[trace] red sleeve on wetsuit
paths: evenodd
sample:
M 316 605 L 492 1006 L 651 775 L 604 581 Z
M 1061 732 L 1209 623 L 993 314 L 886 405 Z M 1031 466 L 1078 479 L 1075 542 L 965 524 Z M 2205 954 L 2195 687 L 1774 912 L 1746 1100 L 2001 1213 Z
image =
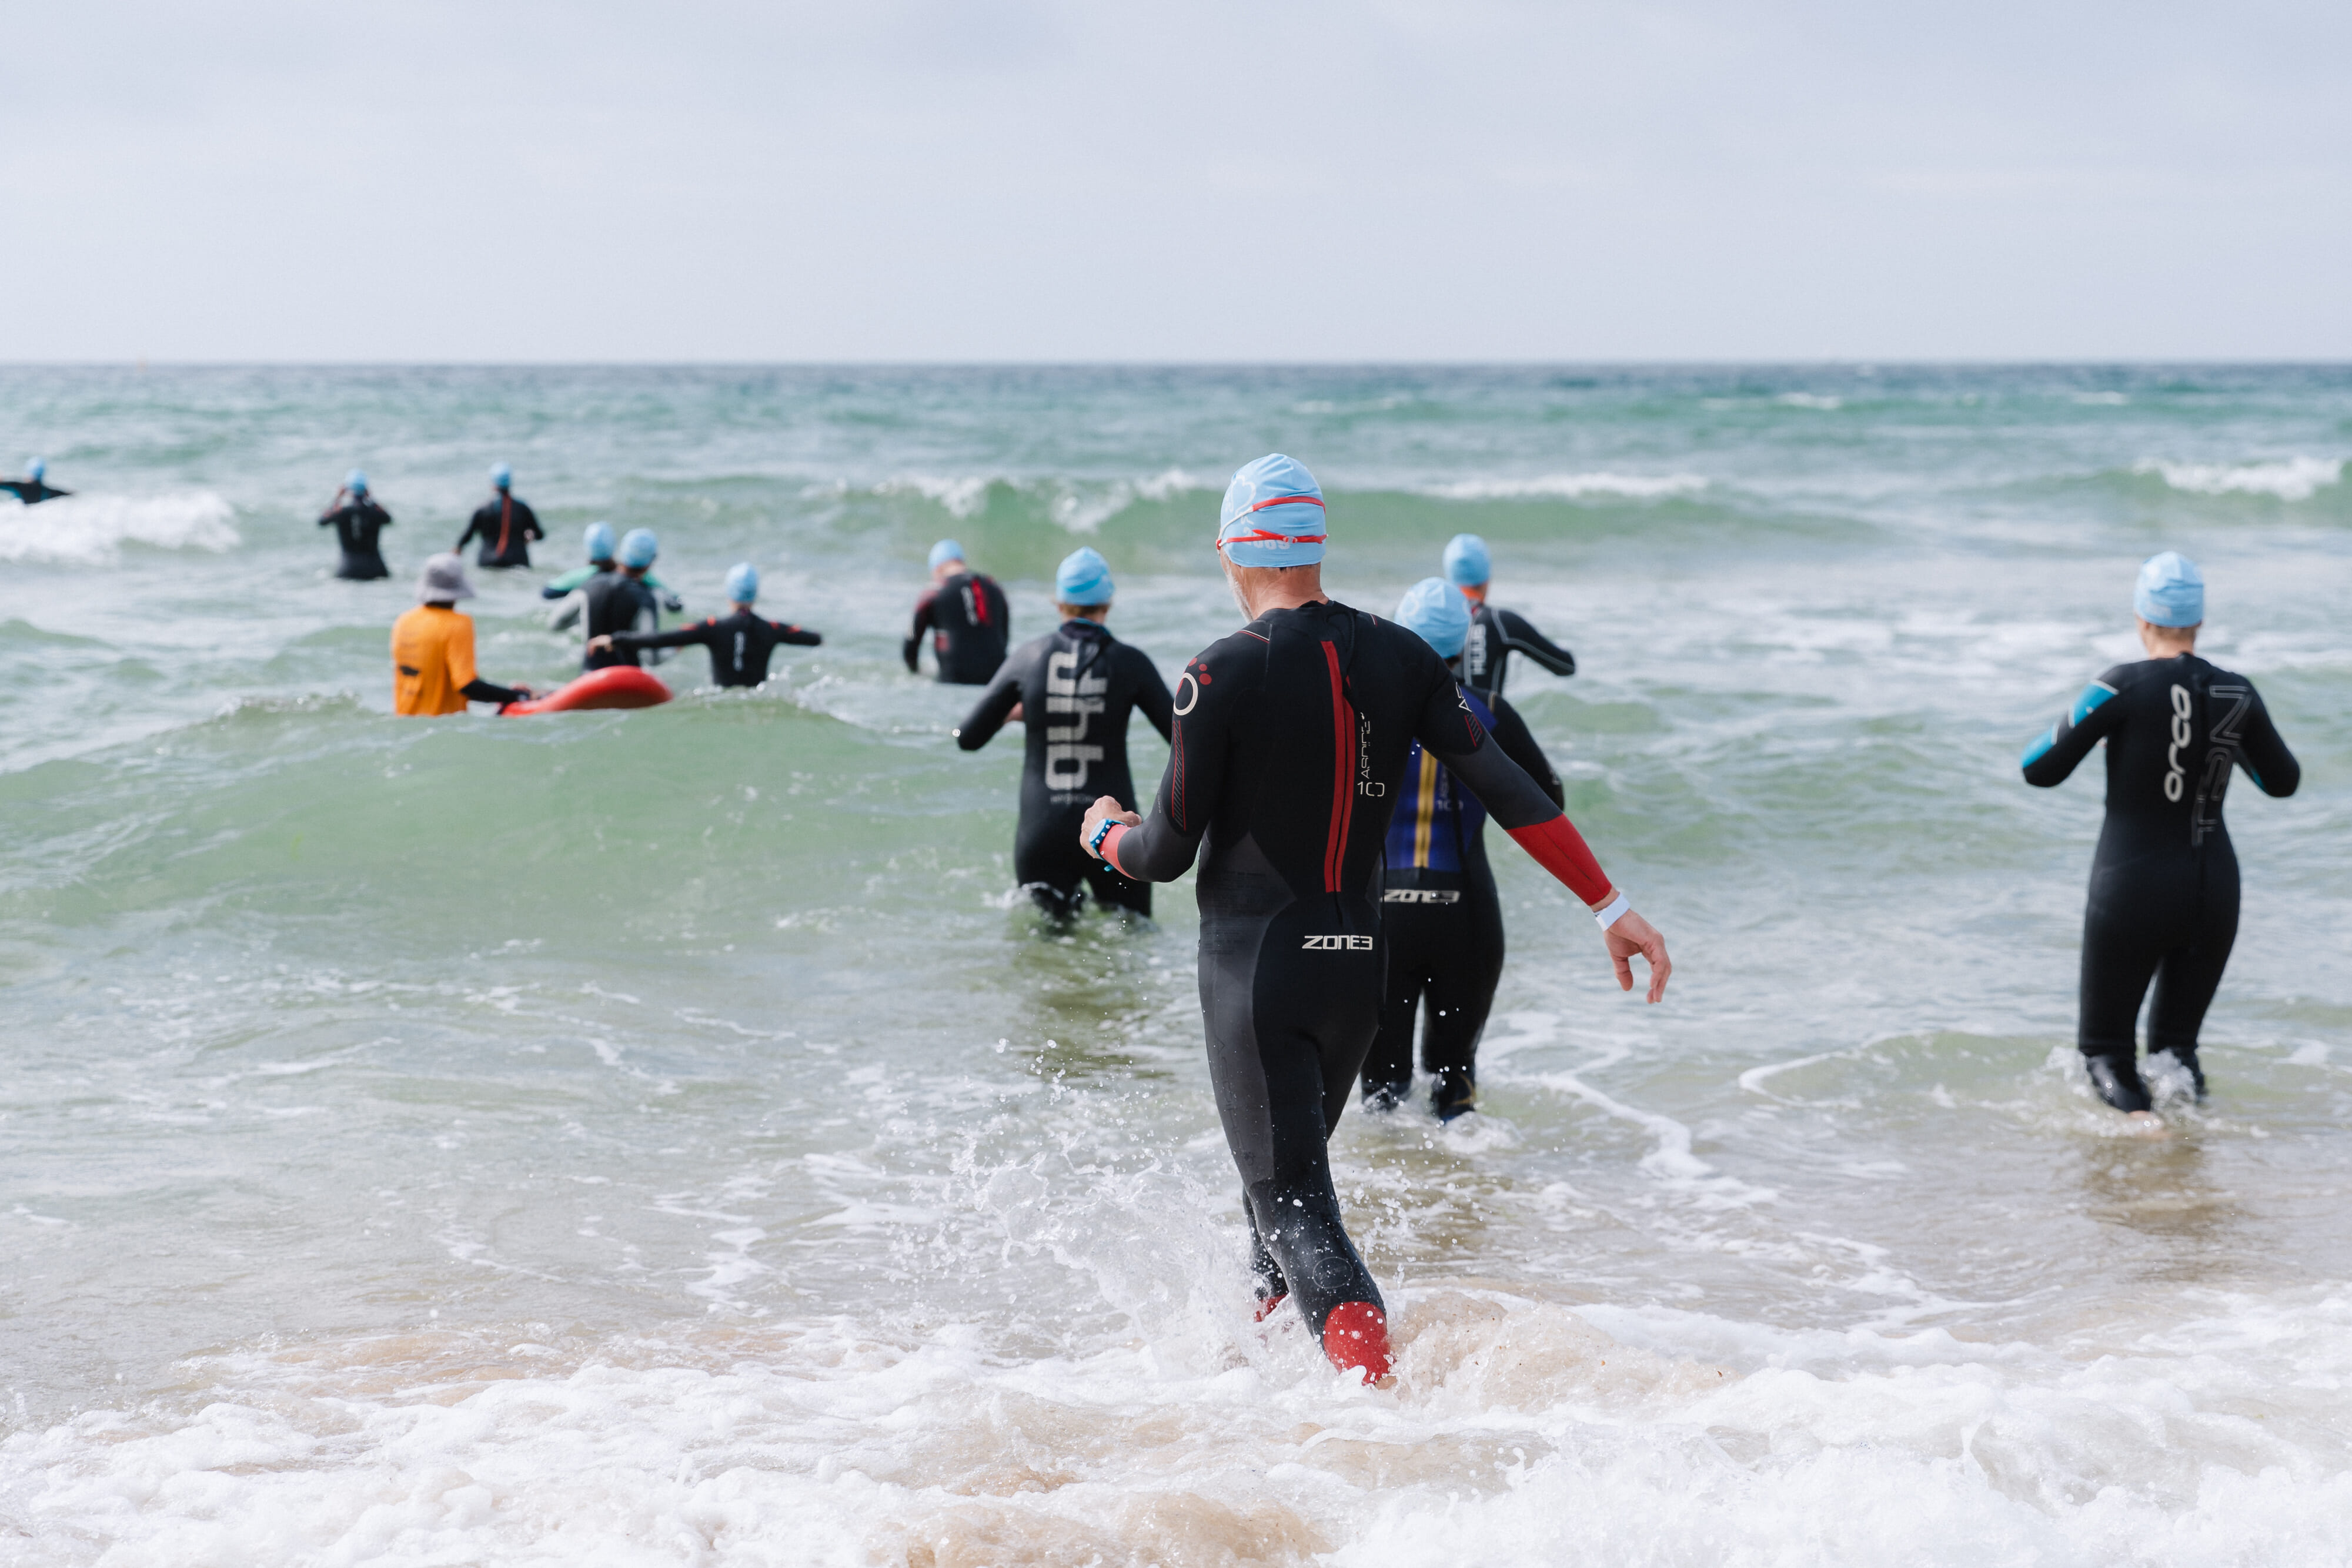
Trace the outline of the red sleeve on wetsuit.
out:
M 1540 823 L 1506 830 L 1529 854 L 1589 905 L 1599 905 L 1611 892 L 1611 882 L 1573 824 L 1563 813 Z

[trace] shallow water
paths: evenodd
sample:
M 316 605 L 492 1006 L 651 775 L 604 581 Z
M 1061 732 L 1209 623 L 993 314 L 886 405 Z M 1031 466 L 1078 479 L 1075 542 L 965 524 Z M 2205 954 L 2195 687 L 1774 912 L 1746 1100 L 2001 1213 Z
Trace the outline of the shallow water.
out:
M 0 450 L 41 447 L 73 499 L 0 513 L 0 1558 L 60 1563 L 1603 1563 L 2338 1562 L 2352 1533 L 2352 995 L 2344 588 L 2352 538 L 2352 371 L 0 371 Z M 929 540 L 951 531 L 1011 587 L 1019 632 L 1044 631 L 1051 564 L 1083 538 L 1120 573 L 1115 628 L 1170 668 L 1235 622 L 1205 544 L 1223 473 L 1271 446 L 1304 457 L 1333 491 L 1334 591 L 1383 611 L 1461 528 L 1495 543 L 1497 592 L 1577 650 L 1576 679 L 1515 672 L 1511 694 L 1570 780 L 1571 812 L 1675 950 L 1665 1007 L 1620 997 L 1581 914 L 1523 858 L 1498 858 L 1513 944 L 1473 1119 L 1348 1116 L 1335 1143 L 1340 1182 L 1403 1342 L 1395 1392 L 1342 1387 L 1290 1313 L 1251 1324 L 1234 1179 L 1205 1090 L 1185 884 L 1161 891 L 1158 923 L 1047 932 L 1008 891 L 1014 747 L 962 756 L 945 736 L 969 695 L 904 676 L 896 642 Z M 2214 586 L 2205 652 L 2255 679 L 2307 771 L 2293 800 L 2233 794 L 2247 914 L 2205 1048 L 2215 1092 L 2143 1134 L 2094 1103 L 2071 1070 L 2074 952 L 2099 782 L 2028 791 L 2014 758 L 2089 675 L 2127 655 L 2131 567 L 2168 545 L 2198 556 Z M 760 563 L 771 610 L 825 632 L 766 688 L 636 713 L 392 723 L 383 636 L 418 559 L 453 537 L 498 457 L 548 520 L 558 570 L 592 518 L 661 530 L 664 572 L 702 612 L 731 560 Z M 537 620 L 539 572 L 488 580 L 472 610 L 491 678 L 550 682 L 577 655 Z M 394 511 L 393 584 L 335 583 L 315 510 L 355 462 Z

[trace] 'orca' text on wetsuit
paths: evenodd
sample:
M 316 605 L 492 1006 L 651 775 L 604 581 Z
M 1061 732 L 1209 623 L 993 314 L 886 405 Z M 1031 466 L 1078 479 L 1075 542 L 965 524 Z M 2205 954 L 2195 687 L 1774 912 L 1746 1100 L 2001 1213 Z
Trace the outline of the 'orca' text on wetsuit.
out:
M 940 683 L 984 685 L 1004 661 L 1009 640 L 1009 606 L 1002 588 L 985 575 L 968 571 L 953 574 L 925 593 L 916 605 L 911 628 L 902 649 L 908 671 L 918 671 L 919 652 L 925 631 L 931 632 Z
M 2189 653 L 2114 666 L 2084 690 L 2066 715 L 2028 749 L 2021 759 L 2026 782 L 2048 788 L 2064 780 L 2095 743 L 2106 741 L 2107 808 L 2092 869 L 2082 950 L 2079 1046 L 2096 1070 L 2102 1057 L 2118 1086 L 2100 1089 L 2123 1109 L 2146 1109 L 2147 1098 L 2137 1074 L 2135 1024 L 2152 976 L 2157 984 L 2148 1020 L 2148 1051 L 2168 1051 L 2196 1073 L 2198 1033 L 2234 944 L 2240 904 L 2239 868 L 2221 810 L 2233 768 L 2242 766 L 2264 793 L 2284 798 L 2296 789 L 2301 773 L 2251 682 Z
M 1501 696 L 1510 653 L 1523 653 L 1556 675 L 1573 676 L 1577 669 L 1572 653 L 1556 645 L 1517 612 L 1496 608 L 1480 600 L 1468 603 L 1471 623 L 1460 657 L 1463 686 L 1490 702 Z
M 1443 1118 L 1470 1108 L 1475 1088 L 1475 1057 L 1506 957 L 1505 928 L 1485 841 L 1486 808 L 1417 740 L 1408 758 L 1388 835 L 1381 927 L 1388 960 L 1378 1030 L 1361 1072 L 1365 1099 L 1400 1102 L 1411 1089 L 1415 1017 L 1424 995 L 1430 1010 L 1422 1042 L 1423 1064 L 1435 1080 L 1434 1108 Z M 1466 693 L 1473 714 L 1486 725 L 1494 739 L 1557 806 L 1565 803 L 1561 784 L 1519 715 L 1499 697 L 1490 706 Z
M 712 617 L 697 623 L 661 633 L 614 632 L 614 647 L 634 650 L 700 644 L 709 649 L 713 683 L 721 687 L 755 687 L 766 681 L 772 651 L 780 644 L 814 646 L 822 644 L 821 634 L 793 625 L 768 621 L 746 610 L 738 610 L 724 617 Z
M 1607 896 L 1610 883 L 1564 815 L 1489 737 L 1438 655 L 1418 634 L 1338 603 L 1318 601 L 1268 612 L 1189 662 L 1176 686 L 1171 755 L 1158 795 L 1139 827 L 1111 829 L 1103 852 L 1129 877 L 1165 882 L 1181 874 L 1207 839 L 1197 887 L 1202 920 L 1199 979 L 1216 1105 L 1244 1186 L 1262 1294 L 1289 1292 L 1318 1336 L 1337 1306 L 1381 1301 L 1342 1224 L 1325 1146 L 1346 1104 L 1376 1029 L 1381 998 L 1381 868 L 1396 788 L 1415 739 L 1433 750 L 1538 859 L 1591 904 Z
M 1017 702 L 1027 731 L 1014 862 L 1015 877 L 1047 912 L 1062 917 L 1075 913 L 1082 886 L 1090 887 L 1097 902 L 1150 914 L 1150 890 L 1084 852 L 1077 831 L 1095 800 L 1108 794 L 1131 809 L 1136 794 L 1126 748 L 1129 713 L 1139 710 L 1165 739 L 1171 733 L 1172 699 L 1155 665 L 1140 650 L 1118 642 L 1098 622 L 1073 617 L 1054 632 L 1015 649 L 955 734 L 961 750 L 976 750 L 994 737 Z

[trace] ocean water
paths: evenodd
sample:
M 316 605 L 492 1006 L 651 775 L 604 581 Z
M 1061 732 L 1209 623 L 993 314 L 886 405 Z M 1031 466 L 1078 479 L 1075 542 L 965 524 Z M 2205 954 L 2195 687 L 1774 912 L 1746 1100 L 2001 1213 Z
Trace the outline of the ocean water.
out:
M 0 1557 L 19 1564 L 2338 1563 L 2352 1541 L 2352 370 L 1745 368 L 1654 370 L 0 370 L 0 452 L 41 450 L 73 497 L 0 518 Z M 1472 1119 L 1349 1115 L 1334 1144 L 1341 1190 L 1397 1319 L 1399 1386 L 1344 1386 L 1290 1313 L 1252 1323 L 1235 1181 L 1206 1092 L 1186 883 L 1161 891 L 1157 922 L 1048 931 L 1009 890 L 1015 747 L 962 756 L 946 736 L 971 694 L 907 677 L 897 644 L 930 540 L 952 533 L 1011 589 L 1018 633 L 1045 631 L 1052 563 L 1089 541 L 1119 574 L 1114 628 L 1168 668 L 1236 623 L 1208 546 L 1223 476 L 1275 447 L 1307 460 L 1330 490 L 1335 594 L 1383 612 L 1460 528 L 1493 542 L 1496 593 L 1576 650 L 1578 677 L 1516 672 L 1510 692 L 1568 779 L 1572 813 L 1677 959 L 1664 1006 L 1620 996 L 1581 911 L 1507 844 L 1497 858 L 1512 944 Z M 2134 653 L 2127 591 L 2137 560 L 2167 546 L 2196 555 L 2212 583 L 2206 653 L 2254 678 L 2307 771 L 2292 800 L 2232 792 L 2247 914 L 2205 1040 L 2212 1097 L 2128 1128 L 2071 1071 L 2076 933 L 2101 791 L 2095 762 L 2054 793 L 2022 787 L 2016 755 L 2091 674 Z M 393 720 L 384 637 L 421 557 L 453 538 L 499 458 L 551 527 L 542 563 L 569 567 L 589 520 L 659 529 L 663 571 L 701 613 L 735 559 L 761 565 L 770 610 L 824 632 L 766 687 L 628 714 Z M 540 622 L 539 572 L 489 578 L 471 609 L 493 679 L 556 681 L 577 652 Z M 338 583 L 316 511 L 356 463 L 394 512 L 391 584 Z

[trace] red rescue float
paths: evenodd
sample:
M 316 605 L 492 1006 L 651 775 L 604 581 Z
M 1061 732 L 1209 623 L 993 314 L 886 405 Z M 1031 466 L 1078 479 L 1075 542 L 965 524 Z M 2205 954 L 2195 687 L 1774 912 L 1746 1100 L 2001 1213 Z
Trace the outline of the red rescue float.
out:
M 648 671 L 635 665 L 618 664 L 588 672 L 551 694 L 500 708 L 502 715 L 517 716 L 597 709 L 626 709 L 648 707 L 668 702 L 674 695 L 667 685 Z

